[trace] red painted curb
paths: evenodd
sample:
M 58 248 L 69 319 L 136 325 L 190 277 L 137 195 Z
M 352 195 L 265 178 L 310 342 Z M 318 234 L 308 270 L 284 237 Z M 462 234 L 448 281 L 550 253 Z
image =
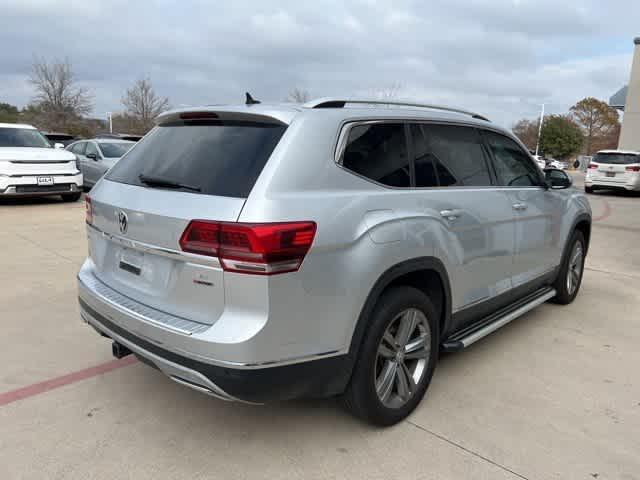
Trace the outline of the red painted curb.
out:
M 0 394 L 0 406 L 5 405 L 55 389 L 63 386 L 71 384 L 96 376 L 130 365 L 138 360 L 132 355 L 118 360 L 113 360 L 105 363 L 48 380 L 23 387 L 15 390 Z
M 610 216 L 612 211 L 609 203 L 606 199 L 602 199 L 602 201 L 604 205 L 604 212 L 599 216 L 593 218 L 592 221 L 600 221 L 605 219 Z

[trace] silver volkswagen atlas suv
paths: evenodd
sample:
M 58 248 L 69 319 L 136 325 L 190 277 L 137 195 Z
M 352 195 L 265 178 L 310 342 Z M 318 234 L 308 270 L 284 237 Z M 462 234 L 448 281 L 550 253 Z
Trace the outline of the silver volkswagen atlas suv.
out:
M 477 114 L 442 106 L 347 99 L 321 99 L 302 105 L 260 105 L 249 97 L 246 105 L 186 108 L 161 114 L 154 129 L 120 159 L 85 199 L 89 254 L 77 277 L 82 318 L 112 342 L 114 356 L 133 354 L 180 384 L 224 400 L 258 403 L 295 398 L 340 395 L 351 412 L 371 423 L 388 426 L 406 417 L 422 400 L 441 352 L 460 351 L 545 301 L 568 305 L 578 294 L 590 238 L 591 210 L 584 194 L 573 187 L 565 171 L 539 169 L 528 151 L 513 135 Z

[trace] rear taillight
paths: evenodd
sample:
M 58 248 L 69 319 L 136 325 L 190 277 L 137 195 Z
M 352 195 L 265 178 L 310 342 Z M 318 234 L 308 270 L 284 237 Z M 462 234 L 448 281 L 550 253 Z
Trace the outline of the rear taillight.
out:
M 596 169 L 598 168 L 598 164 L 590 163 L 588 166 L 589 169 Z
M 636 165 L 637 166 L 627 166 L 625 169 L 626 172 L 640 172 L 640 166 Z
M 317 225 L 313 222 L 261 223 L 229 223 L 200 220 L 192 220 L 182 235 L 179 242 L 183 251 L 199 254 L 218 257 L 224 270 L 234 272 L 267 275 L 296 271 L 298 270 L 313 241 Z
M 92 199 L 87 195 L 85 197 L 85 220 L 87 224 L 91 225 L 93 222 Z

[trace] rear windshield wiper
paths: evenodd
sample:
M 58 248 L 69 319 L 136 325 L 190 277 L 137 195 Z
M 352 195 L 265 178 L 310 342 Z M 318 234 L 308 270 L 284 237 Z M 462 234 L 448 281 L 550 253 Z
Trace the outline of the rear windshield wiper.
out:
M 161 177 L 155 176 L 151 176 L 143 174 L 140 174 L 138 178 L 143 184 L 153 187 L 159 187 L 181 189 L 189 190 L 191 191 L 198 192 L 202 191 L 200 187 L 183 184 Z

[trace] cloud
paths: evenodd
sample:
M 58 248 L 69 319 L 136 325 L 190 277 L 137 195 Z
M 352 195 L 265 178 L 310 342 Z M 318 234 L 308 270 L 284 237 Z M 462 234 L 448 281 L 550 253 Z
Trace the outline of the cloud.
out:
M 136 2 L 126 1 L 97 2 L 38 0 L 4 0 L 0 44 L 5 46 L 0 54 L 0 100 L 23 106 L 32 96 L 27 79 L 33 55 L 55 58 L 70 57 L 79 82 L 94 91 L 96 117 L 121 108 L 119 102 L 124 90 L 141 76 L 150 76 L 159 93 L 170 97 L 172 105 L 239 102 L 246 89 L 262 100 L 281 101 L 293 86 L 310 90 L 313 95 L 363 95 L 390 85 L 402 84 L 400 96 L 431 102 L 444 102 L 485 112 L 499 123 L 509 125 L 519 118 L 536 116 L 542 102 L 548 104 L 547 110 L 561 112 L 585 95 L 607 98 L 628 80 L 633 38 L 637 33 L 640 3 L 630 0 L 611 3 L 592 0 L 538 0 L 435 0 L 430 2 L 378 0 L 295 2 L 213 2 L 202 0 Z

